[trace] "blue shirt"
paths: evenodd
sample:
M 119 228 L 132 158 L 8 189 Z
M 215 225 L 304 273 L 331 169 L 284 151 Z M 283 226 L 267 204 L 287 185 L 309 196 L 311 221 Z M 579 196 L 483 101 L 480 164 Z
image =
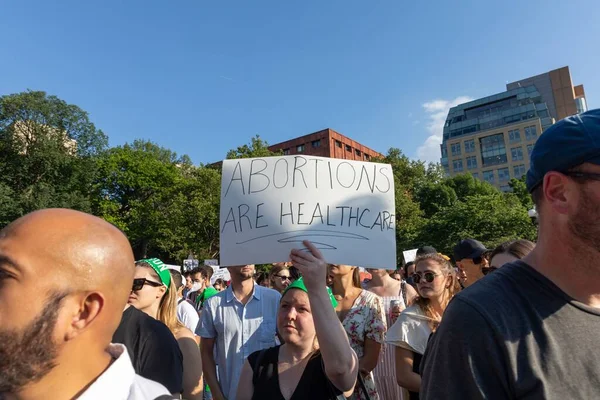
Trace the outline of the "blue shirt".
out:
M 216 338 L 216 358 L 220 387 L 225 397 L 230 400 L 236 400 L 237 388 L 242 368 L 247 357 L 254 352 L 276 345 L 276 317 L 281 296 L 277 291 L 254 284 L 254 289 L 249 301 L 244 305 L 235 297 L 231 286 L 224 291 L 212 297 L 205 302 L 199 326 L 196 333 L 203 338 Z

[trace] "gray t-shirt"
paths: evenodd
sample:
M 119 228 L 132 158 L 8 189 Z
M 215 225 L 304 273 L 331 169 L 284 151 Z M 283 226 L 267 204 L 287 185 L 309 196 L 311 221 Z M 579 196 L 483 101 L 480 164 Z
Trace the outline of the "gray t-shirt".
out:
M 421 399 L 600 399 L 600 349 L 598 338 L 600 334 L 600 309 L 592 308 L 575 301 L 545 277 L 523 262 L 516 262 L 505 266 L 461 292 L 452 300 L 437 331 L 431 338 L 421 365 L 422 378 Z M 597 275 L 588 277 L 597 281 Z

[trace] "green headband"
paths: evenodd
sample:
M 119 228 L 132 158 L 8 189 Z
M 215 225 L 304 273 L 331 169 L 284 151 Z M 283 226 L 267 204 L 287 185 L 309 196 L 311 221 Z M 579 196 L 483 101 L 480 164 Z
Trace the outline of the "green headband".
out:
M 156 258 L 151 258 L 147 259 L 143 259 L 136 262 L 144 263 L 148 264 L 158 275 L 162 283 L 166 286 L 168 291 L 170 285 L 171 279 L 171 275 L 168 268 L 166 264 L 163 263 L 160 259 Z
M 283 291 L 282 296 L 283 297 L 289 290 L 294 289 L 299 289 L 303 291 L 308 294 L 308 291 L 303 281 L 302 277 L 293 282 Z M 327 292 L 328 292 L 331 303 L 334 308 L 337 307 L 338 303 L 329 287 L 327 287 Z

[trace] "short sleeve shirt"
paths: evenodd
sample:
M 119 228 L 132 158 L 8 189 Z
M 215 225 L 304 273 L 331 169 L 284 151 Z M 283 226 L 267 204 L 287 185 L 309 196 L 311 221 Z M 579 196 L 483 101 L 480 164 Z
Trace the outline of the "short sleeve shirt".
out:
M 196 333 L 203 338 L 216 338 L 216 359 L 218 367 L 219 383 L 225 397 L 230 400 L 235 400 L 238 383 L 245 360 L 250 354 L 276 345 L 276 316 L 281 296 L 277 291 L 254 284 L 254 293 L 245 306 L 235 297 L 231 286 L 224 291 L 206 300 L 199 325 Z

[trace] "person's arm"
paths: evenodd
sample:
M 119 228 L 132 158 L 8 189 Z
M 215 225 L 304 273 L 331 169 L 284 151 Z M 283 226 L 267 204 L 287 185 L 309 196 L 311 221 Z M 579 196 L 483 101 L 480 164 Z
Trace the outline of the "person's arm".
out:
M 441 324 L 429 342 L 421 363 L 421 374 L 422 378 L 420 398 L 424 400 L 435 399 L 477 399 L 498 400 L 515 398 L 510 382 L 511 372 L 506 356 L 506 348 L 501 334 L 494 329 L 480 311 L 460 298 L 455 297 L 450 303 L 443 316 Z
M 373 300 L 368 304 L 369 310 L 368 316 L 366 320 L 363 357 L 359 359 L 359 369 L 363 376 L 367 375 L 374 370 L 378 363 L 387 328 L 382 298 L 373 294 Z
M 214 347 L 216 343 L 217 333 L 214 324 L 214 320 L 212 312 L 212 307 L 208 306 L 202 313 L 196 334 L 201 337 L 200 348 L 204 378 L 210 389 L 214 399 L 217 400 L 221 400 L 225 399 L 217 378 L 217 374 L 216 363 L 214 357 Z
M 178 342 L 180 349 L 184 356 L 183 359 L 183 398 L 187 400 L 203 400 L 203 394 L 202 363 L 200 351 L 195 340 L 195 335 L 190 332 L 186 332 L 184 336 L 179 338 Z
M 352 391 L 356 382 L 358 371 L 358 362 L 356 354 L 351 347 L 346 333 L 334 310 L 325 285 L 326 280 L 327 266 L 319 250 L 307 241 L 303 241 L 310 252 L 292 249 L 291 258 L 294 264 L 302 274 L 309 296 L 309 300 L 316 333 L 324 365 L 325 373 L 333 385 L 341 391 L 347 393 Z
M 366 338 L 364 341 L 364 350 L 363 357 L 360 358 L 359 363 L 359 370 L 363 376 L 367 375 L 374 370 L 378 363 L 382 345 L 376 341 L 372 339 Z
M 408 304 L 406 304 L 406 308 L 412 305 L 418 296 L 417 292 L 412 285 L 406 284 L 405 287 L 407 300 Z
M 414 372 L 413 369 L 414 353 L 410 350 L 400 347 L 394 346 L 394 352 L 396 381 L 398 385 L 412 392 L 418 393 L 420 391 L 421 381 L 421 376 Z
M 205 380 L 208 385 L 215 400 L 224 400 L 225 398 L 220 386 L 217 378 L 216 363 L 214 359 L 214 346 L 216 342 L 216 338 L 210 338 L 202 337 L 200 347 L 201 351 L 202 365 Z
M 236 400 L 251 400 L 253 395 L 254 389 L 252 380 L 253 376 L 253 371 L 247 359 L 242 369 L 237 391 Z

